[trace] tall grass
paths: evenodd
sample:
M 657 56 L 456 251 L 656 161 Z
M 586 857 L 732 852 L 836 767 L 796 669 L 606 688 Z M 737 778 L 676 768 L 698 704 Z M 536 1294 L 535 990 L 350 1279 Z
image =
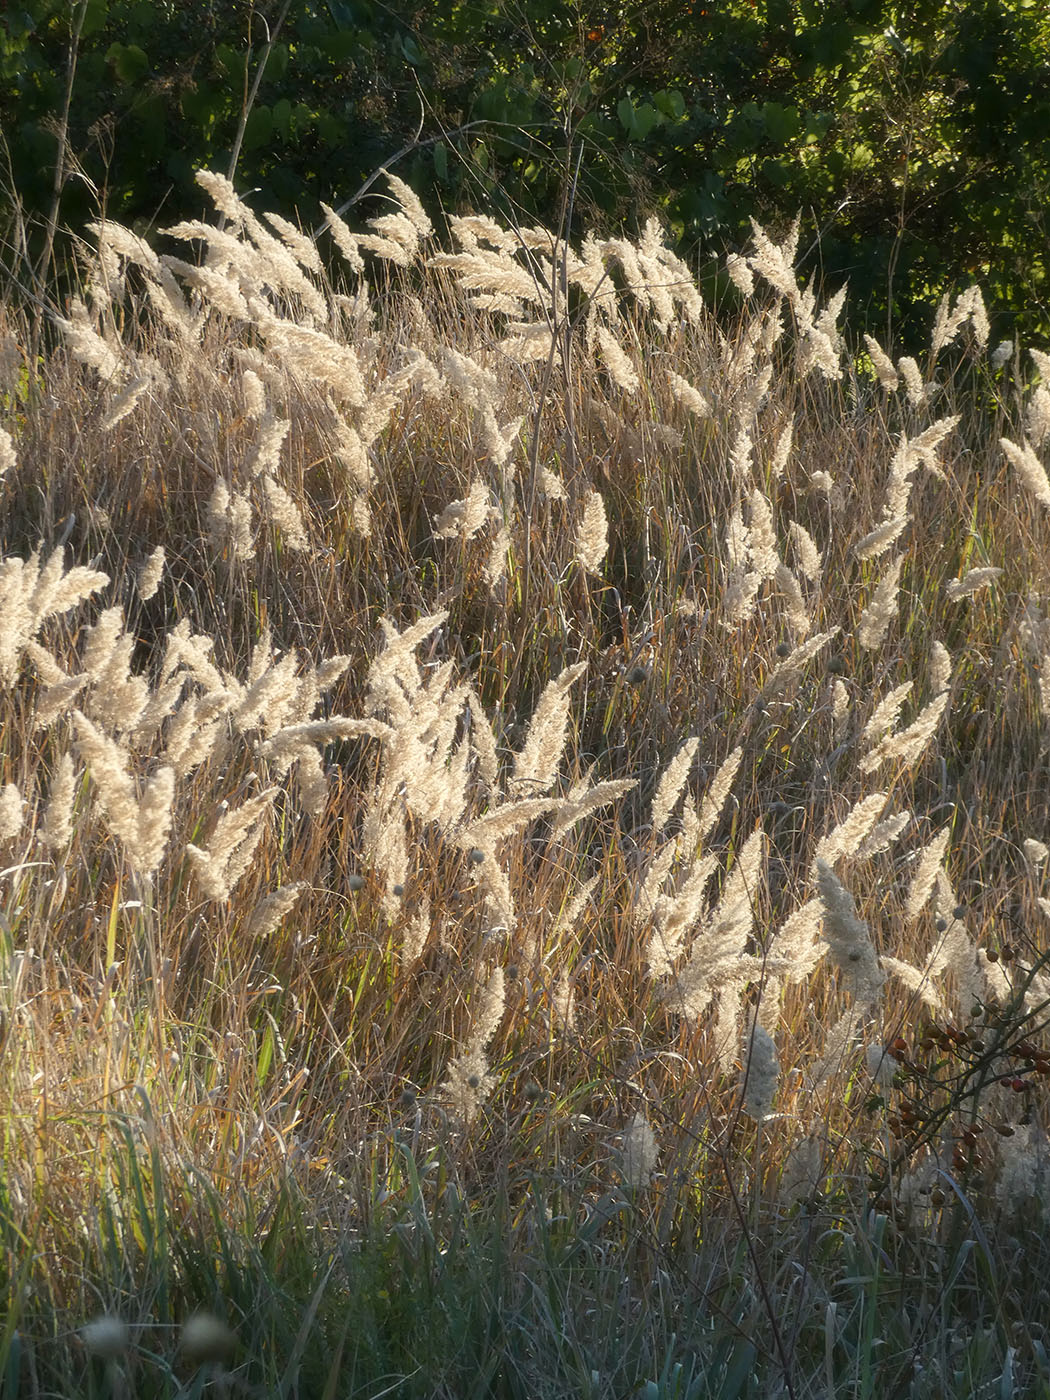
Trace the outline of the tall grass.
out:
M 917 362 L 839 330 L 845 295 L 797 285 L 794 228 L 729 260 L 736 301 L 714 313 L 652 224 L 639 244 L 452 219 L 454 246 L 442 252 L 412 191 L 393 180 L 391 210 L 362 235 L 329 216 L 346 281 L 332 285 L 315 245 L 282 219 L 259 219 L 219 176 L 202 175 L 222 223 L 178 225 L 160 253 L 112 223 L 94 228 L 82 299 L 51 316 L 41 359 L 25 357 L 39 336 L 11 301 L 0 313 L 0 841 L 3 1145 L 0 1371 L 10 1395 L 200 1395 L 205 1387 L 279 1396 L 911 1396 L 1047 1393 L 1045 1050 L 1050 621 L 1047 356 L 990 342 L 977 289 L 931 311 L 931 350 Z

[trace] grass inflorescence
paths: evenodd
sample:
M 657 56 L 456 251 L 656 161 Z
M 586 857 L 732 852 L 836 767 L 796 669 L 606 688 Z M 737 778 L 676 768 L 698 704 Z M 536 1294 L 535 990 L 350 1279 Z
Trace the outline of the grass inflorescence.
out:
M 362 234 L 328 217 L 346 279 L 334 285 L 314 244 L 285 221 L 257 216 L 219 176 L 201 175 L 221 219 L 169 229 L 162 253 L 114 223 L 96 225 L 81 298 L 34 327 L 11 302 L 0 313 L 0 1088 L 1 1372 L 10 1395 L 507 1396 L 915 1396 L 1046 1393 L 1047 1009 L 1050 506 L 1050 358 L 1035 348 L 994 345 L 978 288 L 931 310 L 931 348 L 912 359 L 839 329 L 846 299 L 796 282 L 797 225 L 729 260 L 736 302 L 715 311 L 651 223 L 638 243 L 456 218 L 444 251 L 409 187 L 391 180 L 392 209 Z

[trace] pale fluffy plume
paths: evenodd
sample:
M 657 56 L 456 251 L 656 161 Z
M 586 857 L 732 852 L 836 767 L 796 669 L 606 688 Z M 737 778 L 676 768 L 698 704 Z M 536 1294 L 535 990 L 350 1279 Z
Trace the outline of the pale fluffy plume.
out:
M 597 574 L 608 549 L 608 528 L 604 504 L 601 494 L 595 490 L 589 490 L 584 498 L 583 515 L 576 535 L 575 546 L 576 557 L 582 568 L 589 573 Z
M 165 551 L 163 546 L 156 546 L 140 569 L 137 579 L 137 590 L 141 601 L 146 602 L 155 595 L 162 579 L 165 565 Z
M 15 467 L 17 460 L 13 440 L 8 432 L 0 427 L 0 482 L 7 472 Z
M 629 394 L 635 394 L 641 387 L 638 375 L 620 343 L 612 333 L 603 326 L 595 326 L 595 335 L 601 350 L 603 359 L 613 381 L 620 389 Z
M 882 522 L 858 541 L 854 546 L 854 554 L 860 560 L 865 561 L 880 557 L 889 547 L 895 543 L 910 522 L 911 516 L 902 515 Z
M 637 780 L 611 780 L 591 786 L 583 783 L 579 789 L 574 788 L 559 806 L 551 831 L 551 839 L 557 841 L 580 820 L 623 796 L 637 786 Z
M 245 927 L 245 937 L 250 941 L 261 940 L 269 937 L 276 929 L 293 907 L 307 887 L 306 882 L 296 882 L 289 885 L 283 886 L 262 900 L 253 911 Z
M 766 847 L 766 836 L 759 828 L 745 843 L 724 883 L 718 903 L 696 937 L 688 961 L 668 985 L 666 996 L 669 1002 L 690 1024 L 694 1024 L 715 999 L 727 994 L 730 998 L 722 1009 L 723 1020 L 735 1021 L 738 1009 L 734 999 L 746 982 L 762 974 L 762 959 L 745 951 L 753 925 L 757 901 L 763 881 Z
M 865 649 L 872 650 L 882 645 L 889 628 L 897 613 L 897 597 L 900 573 L 904 560 L 904 555 L 897 555 L 887 567 L 875 588 L 868 606 L 862 615 L 857 627 L 856 635 L 859 645 Z
M 857 802 L 844 819 L 820 840 L 810 867 L 810 881 L 819 880 L 820 866 L 825 865 L 830 869 L 841 859 L 854 855 L 862 844 L 871 834 L 885 807 L 888 797 L 887 793 L 875 793 Z
M 830 866 L 821 861 L 818 865 L 817 882 L 821 901 L 824 910 L 823 929 L 830 961 L 839 970 L 843 985 L 857 1002 L 867 1006 L 874 1000 L 885 980 L 866 924 L 858 917 L 852 896 L 839 880 Z
M 775 1042 L 772 1036 L 756 1019 L 749 1027 L 745 1036 L 742 1105 L 744 1112 L 756 1120 L 761 1120 L 770 1114 L 779 1078 L 779 1064 Z
M 682 406 L 699 417 L 708 417 L 711 413 L 711 406 L 707 399 L 686 379 L 673 371 L 669 371 L 669 382 L 676 400 Z
M 107 574 L 79 566 L 67 571 L 64 567 L 64 550 L 56 549 L 41 566 L 39 551 L 34 551 L 26 561 L 14 556 L 0 561 L 0 684 L 14 684 L 22 653 L 48 618 L 67 612 L 109 582 Z
M 66 846 L 73 836 L 73 806 L 76 789 L 76 778 L 73 757 L 66 751 L 59 759 L 51 784 L 47 806 L 44 813 L 41 833 L 45 845 L 53 852 Z
M 488 519 L 490 505 L 489 490 L 479 477 L 474 477 L 466 498 L 449 503 L 435 520 L 434 532 L 437 539 L 458 538 L 465 542 L 471 539 L 483 529 Z
M 915 358 L 904 356 L 898 360 L 898 370 L 904 382 L 909 402 L 913 407 L 920 407 L 925 405 L 928 397 L 927 389 Z
M 930 843 L 922 849 L 915 872 L 910 883 L 905 905 L 905 916 L 910 920 L 916 919 L 928 901 L 936 883 L 938 870 L 942 867 L 950 836 L 950 826 L 945 826 Z
M 859 766 L 865 775 L 873 772 L 883 763 L 894 759 L 907 765 L 918 759 L 934 734 L 947 706 L 948 694 L 945 690 L 921 710 L 913 723 L 904 730 L 886 735 L 872 750 L 861 759 Z
M 1050 507 L 1050 483 L 1045 469 L 1030 445 L 1026 442 L 1019 446 L 1005 438 L 1000 438 L 1000 444 L 1024 487 L 1042 505 Z
M 789 525 L 789 537 L 791 541 L 798 572 L 809 582 L 814 583 L 819 581 L 822 570 L 822 560 L 820 552 L 808 531 L 796 521 L 792 520 Z
M 895 392 L 899 385 L 899 377 L 891 359 L 873 337 L 865 334 L 864 339 L 868 352 L 882 388 L 889 393 Z
M 140 797 L 136 780 L 125 768 L 126 751 L 98 729 L 80 711 L 74 711 L 73 718 L 79 753 L 88 767 L 99 793 L 99 801 L 111 831 L 123 843 L 130 863 L 141 876 L 149 876 L 164 858 L 171 826 L 175 776 L 171 767 L 162 767 L 147 781 Z
M 265 475 L 262 480 L 263 489 L 272 524 L 280 530 L 284 546 L 291 551 L 300 552 L 307 550 L 309 546 L 309 539 L 299 510 L 289 493 L 270 475 Z
M 227 899 L 248 868 L 267 826 L 276 790 L 272 789 L 247 800 L 238 808 L 225 812 L 216 823 L 206 849 L 187 843 L 186 851 L 196 871 L 198 880 L 206 897 L 217 902 Z
M 22 829 L 24 817 L 24 805 L 21 791 L 15 783 L 9 783 L 0 788 L 0 841 L 12 840 L 18 836 Z
M 948 600 L 957 601 L 974 594 L 988 586 L 1004 572 L 1000 567 L 981 567 L 970 570 L 960 579 L 950 581 L 945 588 Z
M 951 682 L 952 670 L 952 662 L 950 654 L 944 644 L 939 641 L 933 641 L 928 664 L 928 676 L 930 689 L 935 695 L 947 690 Z
M 513 778 L 508 785 L 508 796 L 536 796 L 548 792 L 555 780 L 566 742 L 570 708 L 569 691 L 572 685 L 586 671 L 586 663 L 581 662 L 562 671 L 558 677 L 549 682 L 536 705 L 522 749 L 515 757 Z
M 725 759 L 711 781 L 706 791 L 699 810 L 696 837 L 698 841 L 706 840 L 720 815 L 739 767 L 743 753 L 742 747 L 738 746 Z
M 658 1164 L 659 1150 L 653 1130 L 643 1113 L 639 1112 L 631 1118 L 623 1134 L 622 1167 L 624 1183 L 630 1190 L 639 1191 L 646 1187 Z
M 904 702 L 912 690 L 913 682 L 907 681 L 891 690 L 878 704 L 864 728 L 861 737 L 863 742 L 869 745 L 875 744 L 892 731 L 896 724 Z
M 838 634 L 839 629 L 836 628 L 829 632 L 819 634 L 801 643 L 772 670 L 763 687 L 762 696 L 767 699 L 779 694 L 798 678 L 809 661 Z
M 685 741 L 668 764 L 660 778 L 652 804 L 651 820 L 654 837 L 662 832 L 668 821 L 685 785 L 700 742 L 698 736 Z

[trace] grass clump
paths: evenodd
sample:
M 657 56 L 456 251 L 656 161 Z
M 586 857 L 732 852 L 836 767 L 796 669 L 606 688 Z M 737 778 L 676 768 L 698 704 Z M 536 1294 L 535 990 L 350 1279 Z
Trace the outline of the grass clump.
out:
M 921 363 L 843 338 L 843 291 L 823 302 L 794 276 L 796 228 L 731 260 L 737 310 L 715 315 L 652 224 L 638 244 L 452 219 L 455 250 L 442 253 L 407 186 L 366 235 L 329 216 L 349 280 L 331 286 L 313 245 L 283 221 L 260 219 L 218 176 L 201 176 L 224 221 L 170 229 L 194 254 L 161 253 L 112 223 L 97 226 L 82 297 L 42 330 L 3 310 L 0 583 L 2 1124 L 3 1370 L 11 1394 L 201 1394 L 204 1387 L 283 1396 L 904 1395 L 1044 1392 L 1048 1368 L 1040 1321 L 1047 1177 L 1046 768 L 1050 734 L 1045 355 L 994 350 L 978 290 L 940 307 Z

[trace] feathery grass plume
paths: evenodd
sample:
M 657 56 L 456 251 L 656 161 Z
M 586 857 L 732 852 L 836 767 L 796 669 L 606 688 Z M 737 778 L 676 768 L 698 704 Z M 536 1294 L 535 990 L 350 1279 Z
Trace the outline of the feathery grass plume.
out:
M 64 752 L 59 759 L 51 782 L 47 805 L 44 811 L 40 833 L 45 846 L 53 852 L 68 845 L 74 833 L 73 818 L 73 806 L 76 788 L 75 764 L 70 753 Z
M 828 946 L 828 958 L 840 973 L 843 985 L 857 1004 L 868 1006 L 873 1002 L 885 981 L 874 946 L 871 941 L 867 924 L 858 917 L 852 896 L 838 878 L 831 866 L 822 860 L 817 862 L 817 885 L 823 909 L 823 934 Z
M 277 928 L 307 888 L 306 882 L 299 881 L 281 887 L 258 903 L 245 924 L 244 935 L 245 939 L 250 942 L 260 941 L 269 937 Z
M 918 365 L 915 359 L 909 356 L 903 356 L 898 359 L 897 369 L 904 382 L 909 403 L 914 407 L 923 407 L 928 401 L 928 387 L 924 382 Z
M 564 801 L 559 804 L 551 828 L 551 841 L 558 841 L 575 825 L 587 816 L 617 800 L 638 785 L 636 779 L 610 780 L 590 786 L 588 781 L 571 790 Z
M 1022 846 L 1026 859 L 1036 869 L 1042 866 L 1050 856 L 1050 848 L 1044 843 L 1034 838 L 1026 838 L 1023 842 Z
M 12 556 L 0 561 L 0 684 L 14 685 L 22 653 L 48 619 L 69 611 L 109 582 L 109 575 L 80 566 L 66 571 L 64 567 L 64 550 L 58 547 L 41 567 L 39 550 L 32 552 L 27 560 Z
M 673 371 L 668 371 L 668 377 L 669 383 L 676 401 L 689 411 L 702 418 L 710 417 L 712 410 L 711 404 L 687 379 Z
M 567 500 L 567 494 L 561 478 L 547 468 L 541 468 L 539 478 L 540 489 L 549 500 Z
M 2 481 L 6 473 L 17 465 L 17 455 L 15 451 L 13 439 L 6 430 L 0 427 L 0 481 Z
M 756 487 L 751 494 L 749 505 L 750 524 L 748 536 L 750 557 L 755 570 L 763 580 L 773 577 L 780 562 L 773 525 L 772 510 L 769 499 Z
M 267 414 L 267 402 L 264 384 L 256 371 L 250 368 L 243 368 L 241 374 L 240 385 L 246 416 L 256 421 L 264 419 Z
M 600 325 L 595 327 L 594 334 L 601 351 L 603 360 L 613 382 L 626 393 L 633 395 L 641 388 L 641 382 L 635 369 L 619 341 L 608 329 Z
M 743 428 L 751 425 L 766 401 L 773 375 L 773 365 L 765 364 L 756 371 L 750 382 L 742 386 L 738 392 L 733 408 L 736 420 Z
M 120 393 L 113 398 L 101 422 L 101 429 L 106 432 L 110 431 L 132 413 L 139 402 L 155 382 L 156 375 L 140 374 L 130 377 Z
M 580 662 L 565 669 L 547 684 L 533 712 L 522 749 L 515 757 L 513 777 L 507 788 L 508 796 L 540 795 L 549 791 L 555 780 L 565 746 L 570 708 L 569 689 L 586 670 L 586 663 Z
M 796 521 L 792 520 L 789 524 L 788 531 L 798 571 L 810 583 L 818 583 L 822 572 L 822 558 L 820 552 L 808 531 Z
M 779 694 L 798 677 L 810 660 L 838 634 L 839 628 L 819 634 L 800 643 L 773 669 L 762 688 L 762 696 L 767 699 Z
M 936 695 L 948 689 L 951 682 L 952 670 L 952 663 L 950 654 L 944 644 L 939 641 L 932 642 L 928 666 L 928 678 L 930 691 Z
M 497 1086 L 498 1080 L 489 1070 L 489 1065 L 484 1050 L 472 1044 L 461 1054 L 450 1060 L 447 1071 L 447 1077 L 442 1087 L 443 1096 L 448 1103 L 451 1115 L 465 1127 L 470 1127 L 485 1101 Z
M 646 1188 L 658 1165 L 659 1149 L 654 1132 L 644 1113 L 638 1111 L 632 1117 L 624 1130 L 622 1152 L 622 1173 L 624 1185 L 632 1191 L 639 1191 Z
M 840 822 L 819 841 L 809 871 L 809 881 L 819 880 L 819 866 L 824 863 L 831 869 L 841 859 L 855 855 L 864 840 L 870 836 L 888 801 L 888 793 L 874 793 L 856 803 L 844 819 Z
M 9 783 L 0 788 L 0 841 L 13 840 L 21 833 L 24 819 L 24 806 L 21 791 L 15 783 Z
M 473 1026 L 472 1031 L 472 1043 L 483 1049 L 488 1046 L 499 1027 L 504 1015 L 506 1002 L 504 973 L 502 967 L 496 966 L 489 976 L 477 999 L 476 1009 L 472 1003 Z
M 932 738 L 947 707 L 948 694 L 945 690 L 923 708 L 910 726 L 899 732 L 888 734 L 867 754 L 859 762 L 861 773 L 870 774 L 887 761 L 896 760 L 908 765 L 917 760 Z
M 885 520 L 854 544 L 854 554 L 858 560 L 867 561 L 880 557 L 892 545 L 896 542 L 911 520 L 910 515 L 905 514 L 892 519 Z
M 859 861 L 869 860 L 887 851 L 899 838 L 903 832 L 914 820 L 913 814 L 908 810 L 891 816 L 877 823 L 866 838 L 859 845 L 854 853 L 854 858 Z
M 754 290 L 754 280 L 746 259 L 741 255 L 734 253 L 729 253 L 726 258 L 726 271 L 739 292 L 746 297 L 750 296 Z
M 281 533 L 282 540 L 286 548 L 292 551 L 301 552 L 309 549 L 309 539 L 300 513 L 291 496 L 276 480 L 273 476 L 267 475 L 262 478 L 263 490 L 272 523 Z
M 976 593 L 988 586 L 1004 572 L 1000 567 L 980 567 L 969 570 L 959 579 L 950 581 L 946 586 L 945 592 L 950 601 L 959 601 Z
M 725 881 L 717 904 L 696 937 L 688 960 L 673 978 L 666 991 L 666 997 L 672 1007 L 692 1026 L 714 1001 L 727 999 L 721 1010 L 724 1033 L 734 1029 L 739 1007 L 729 1005 L 748 982 L 762 974 L 762 958 L 747 955 L 746 949 L 753 925 L 757 900 L 763 878 L 767 837 L 759 828 L 746 841 Z
M 325 272 L 314 242 L 287 220 L 273 212 L 265 211 L 263 217 L 275 231 L 295 260 L 306 270 L 320 276 Z
M 697 841 L 703 841 L 707 839 L 720 815 L 739 767 L 743 754 L 742 746 L 736 746 L 725 759 L 712 779 L 705 793 L 699 810 L 697 826 Z
M 774 1038 L 757 1019 L 752 1019 L 744 1035 L 742 1085 L 743 1089 L 742 1106 L 744 1112 L 759 1122 L 771 1113 L 779 1078 L 780 1068 Z
M 489 488 L 475 475 L 465 499 L 453 501 L 434 519 L 434 534 L 437 539 L 450 539 L 458 537 L 463 542 L 470 540 L 483 529 L 489 518 L 490 504 Z
M 124 367 L 124 360 L 121 353 L 123 346 L 113 344 L 94 328 L 87 308 L 79 298 L 74 298 L 69 302 L 70 318 L 54 316 L 53 320 L 63 333 L 71 351 L 77 359 L 95 370 L 104 383 L 114 383 L 120 376 Z
M 904 909 L 905 917 L 910 920 L 916 919 L 927 903 L 935 887 L 938 870 L 942 867 L 950 836 L 950 826 L 946 826 L 921 850 L 915 872 L 910 883 Z
M 148 876 L 154 872 L 164 858 L 171 827 L 175 785 L 174 771 L 168 766 L 161 767 L 146 782 L 140 797 L 136 780 L 125 768 L 126 751 L 93 725 L 83 713 L 75 709 L 73 716 L 77 747 L 98 790 L 99 802 L 111 831 L 123 843 L 129 862 L 139 875 Z
M 511 546 L 511 536 L 506 524 L 500 524 L 490 543 L 488 553 L 483 571 L 486 583 L 491 590 L 496 590 L 507 574 L 509 557 Z
M 1050 435 L 1050 392 L 1045 386 L 1039 386 L 1032 392 L 1026 405 L 1024 422 L 1026 438 L 1035 449 L 1041 447 Z
M 916 997 L 935 1014 L 943 1014 L 947 1008 L 944 1000 L 932 982 L 929 965 L 919 968 L 905 960 L 885 955 L 880 960 L 885 973 L 896 978 L 910 994 Z
M 768 980 L 774 977 L 790 984 L 804 982 L 826 956 L 826 945 L 820 936 L 824 908 L 819 898 L 811 897 L 796 909 L 773 934 L 768 947 L 764 971 Z
M 242 561 L 251 557 L 254 548 L 251 528 L 252 518 L 251 505 L 247 497 L 237 492 L 231 493 L 221 477 L 216 482 L 205 511 L 210 543 L 219 553 L 229 547 L 233 559 Z
M 651 811 L 651 824 L 654 837 L 663 831 L 684 788 L 700 742 L 699 737 L 693 737 L 684 742 L 670 761 L 661 776 L 654 796 Z M 735 766 L 726 785 L 727 790 L 735 770 Z
M 365 264 L 358 248 L 357 237 L 339 215 L 327 204 L 320 200 L 320 206 L 325 216 L 325 226 L 331 234 L 336 246 L 353 273 L 360 274 L 365 271 Z
M 1000 440 L 1000 445 L 1014 468 L 1022 484 L 1040 504 L 1050 507 L 1050 483 L 1045 469 L 1027 441 L 1019 446 L 1003 436 Z
M 486 1051 L 503 1017 L 505 1005 L 505 987 L 503 971 L 498 966 L 491 974 L 479 999 L 465 1051 L 450 1061 L 443 1091 L 454 1116 L 468 1127 L 474 1119 L 484 1101 L 496 1086 L 498 1080 L 490 1074 Z
M 786 621 L 798 640 L 805 639 L 812 625 L 812 621 L 804 599 L 800 585 L 795 575 L 785 563 L 778 563 L 774 578 L 776 586 L 783 603 Z
M 699 859 L 694 858 L 689 861 L 684 879 L 676 891 L 658 895 L 653 906 L 652 928 L 646 949 L 646 961 L 651 975 L 656 978 L 670 975 L 676 962 L 684 951 L 689 936 L 701 921 L 705 910 L 707 886 L 717 867 L 716 857 L 709 853 Z M 672 848 L 676 854 L 682 854 L 682 842 L 675 842 Z
M 875 744 L 892 731 L 897 722 L 902 707 L 913 687 L 913 682 L 907 681 L 896 687 L 880 700 L 863 730 L 861 736 L 862 742 L 869 745 Z
M 247 800 L 238 808 L 226 811 L 217 822 L 205 850 L 189 842 L 185 848 L 205 897 L 216 902 L 226 900 L 248 868 L 267 826 L 277 789 L 272 788 Z
M 852 707 L 847 688 L 839 678 L 833 682 L 831 695 L 833 736 L 836 743 L 842 742 L 852 714 Z
M 758 223 L 752 217 L 751 224 L 755 252 L 747 257 L 747 261 L 750 268 L 761 276 L 794 306 L 799 304 L 799 290 L 793 267 L 796 254 L 800 224 L 797 217 L 793 222 L 786 238 L 781 246 L 775 245 Z
M 818 1199 L 825 1174 L 821 1145 L 816 1133 L 811 1131 L 796 1142 L 786 1155 L 777 1190 L 777 1203 L 789 1208 L 801 1202 Z
M 581 567 L 588 573 L 597 574 L 608 549 L 608 525 L 603 499 L 598 491 L 591 489 L 586 492 L 583 501 L 583 512 L 575 537 L 575 556 Z
M 418 904 L 401 930 L 400 966 L 403 971 L 413 965 L 422 954 L 429 939 L 431 928 L 430 900 L 423 894 Z
M 887 393 L 894 393 L 899 386 L 899 377 L 891 359 L 882 348 L 878 341 L 866 333 L 863 338 L 870 358 L 881 386 Z
M 38 697 L 33 715 L 34 727 L 38 730 L 47 729 L 60 717 L 68 713 L 77 697 L 92 679 L 86 672 L 68 676 L 46 649 L 32 641 L 25 645 L 25 655 L 30 659 L 47 688 Z
M 140 600 L 144 602 L 149 601 L 157 592 L 162 579 L 165 565 L 165 551 L 163 546 L 156 546 L 138 572 L 136 585 Z
M 775 482 L 783 478 L 789 460 L 794 439 L 794 420 L 789 418 L 778 435 L 770 460 L 770 471 L 771 479 Z
M 897 598 L 900 573 L 905 557 L 899 553 L 891 561 L 883 573 L 857 625 L 856 638 L 859 645 L 866 650 L 873 650 L 882 645 L 891 624 L 897 614 L 898 603 Z
M 291 426 L 290 420 L 276 418 L 267 411 L 260 419 L 256 437 L 245 464 L 246 474 L 252 478 L 264 477 L 276 474 L 279 468 L 281 452 Z

